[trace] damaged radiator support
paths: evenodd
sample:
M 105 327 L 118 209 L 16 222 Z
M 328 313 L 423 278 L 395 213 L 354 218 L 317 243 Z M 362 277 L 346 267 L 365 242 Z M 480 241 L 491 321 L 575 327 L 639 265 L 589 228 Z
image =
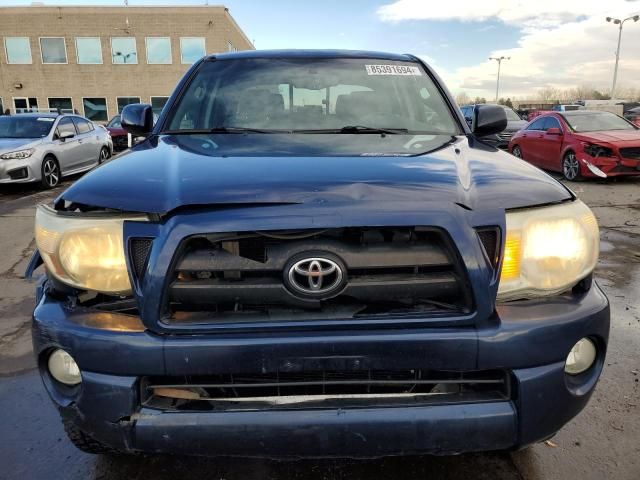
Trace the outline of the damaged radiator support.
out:
M 418 369 L 399 371 L 323 371 L 266 375 L 227 375 L 181 378 L 164 377 L 160 378 L 146 377 L 141 382 L 143 406 L 165 410 L 189 410 L 271 408 L 283 407 L 293 408 L 297 405 L 306 408 L 314 407 L 345 406 L 357 407 L 360 402 L 373 400 L 382 405 L 396 405 L 406 403 L 450 403 L 492 401 L 509 398 L 509 384 L 507 371 L 469 372 L 449 372 L 427 371 Z

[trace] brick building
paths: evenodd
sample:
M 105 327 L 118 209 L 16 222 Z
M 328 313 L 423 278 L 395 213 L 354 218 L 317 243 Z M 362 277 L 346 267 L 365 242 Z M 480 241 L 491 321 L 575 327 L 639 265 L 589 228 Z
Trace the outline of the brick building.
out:
M 158 113 L 178 81 L 192 63 L 205 54 L 255 48 L 224 6 L 110 7 L 79 6 L 67 7 L 33 5 L 28 7 L 0 7 L 0 33 L 3 47 L 0 53 L 0 104 L 13 112 L 20 108 L 51 108 L 74 109 L 96 122 L 105 122 L 129 103 L 150 103 Z

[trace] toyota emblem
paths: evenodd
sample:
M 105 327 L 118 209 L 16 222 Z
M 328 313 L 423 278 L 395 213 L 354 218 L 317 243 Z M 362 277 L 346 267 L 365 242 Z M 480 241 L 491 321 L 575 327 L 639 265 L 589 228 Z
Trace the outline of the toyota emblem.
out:
M 290 288 L 296 293 L 301 293 L 309 296 L 329 298 L 333 294 L 339 291 L 343 285 L 343 281 L 345 277 L 343 267 L 337 262 L 325 257 L 316 256 L 301 259 L 291 263 L 285 275 L 286 282 Z

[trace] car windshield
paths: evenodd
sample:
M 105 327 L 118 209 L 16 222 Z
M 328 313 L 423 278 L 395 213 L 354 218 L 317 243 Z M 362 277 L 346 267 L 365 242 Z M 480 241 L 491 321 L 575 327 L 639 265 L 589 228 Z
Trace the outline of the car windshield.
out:
M 163 124 L 163 133 L 176 133 L 192 131 L 234 133 L 248 129 L 256 133 L 376 133 L 456 135 L 459 131 L 450 110 L 430 77 L 418 62 L 354 58 L 315 59 L 299 59 L 230 59 L 205 62 L 187 88 Z M 380 128 L 389 132 L 379 132 Z
M 55 119 L 51 117 L 0 116 L 0 138 L 39 138 L 47 136 L 51 130 Z
M 121 122 L 120 117 L 119 115 L 114 117 L 108 122 L 107 127 L 114 128 L 121 128 Z
M 565 119 L 574 132 L 579 132 L 607 131 L 614 130 L 636 130 L 634 126 L 622 118 L 612 113 L 606 112 L 591 112 L 587 113 L 582 113 L 571 115 L 564 115 Z
M 507 108 L 504 108 L 506 115 L 508 121 L 518 121 L 522 120 L 517 114 L 517 113 L 510 108 L 506 107 Z

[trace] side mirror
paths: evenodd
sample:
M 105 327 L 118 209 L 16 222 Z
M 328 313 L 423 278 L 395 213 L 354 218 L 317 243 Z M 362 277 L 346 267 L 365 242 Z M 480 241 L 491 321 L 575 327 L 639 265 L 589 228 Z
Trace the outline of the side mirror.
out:
M 68 139 L 75 137 L 75 135 L 74 133 L 70 131 L 68 131 L 58 134 L 58 138 L 63 142 L 67 140 Z
M 507 119 L 505 111 L 501 106 L 495 105 L 478 105 L 474 107 L 474 118 L 472 130 L 477 137 L 483 137 L 499 133 L 505 130 L 507 126 Z
M 558 135 L 558 136 L 562 135 L 562 131 L 558 128 L 557 127 L 553 127 L 546 130 L 546 134 L 551 135 Z
M 124 107 L 121 113 L 121 127 L 134 136 L 146 136 L 153 130 L 153 114 L 152 107 L 147 104 L 131 104 Z

